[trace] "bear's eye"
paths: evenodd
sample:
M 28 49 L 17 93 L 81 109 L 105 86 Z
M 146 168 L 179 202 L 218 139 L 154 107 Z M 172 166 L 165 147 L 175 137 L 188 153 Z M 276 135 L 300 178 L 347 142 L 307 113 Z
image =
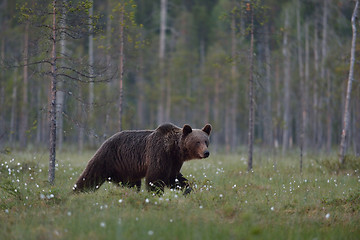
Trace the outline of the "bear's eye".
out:
M 197 141 L 196 144 L 199 145 L 200 143 L 200 141 Z
M 207 147 L 209 146 L 209 142 L 207 140 L 205 143 Z

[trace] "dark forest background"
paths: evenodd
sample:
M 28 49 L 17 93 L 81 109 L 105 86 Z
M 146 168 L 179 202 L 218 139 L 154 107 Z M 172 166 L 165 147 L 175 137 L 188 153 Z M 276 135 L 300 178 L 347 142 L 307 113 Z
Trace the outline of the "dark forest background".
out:
M 213 125 L 212 145 L 214 149 L 227 152 L 236 151 L 247 142 L 249 112 L 248 83 L 250 72 L 250 45 L 251 13 L 254 17 L 254 36 L 253 69 L 255 96 L 255 118 L 254 141 L 256 146 L 275 148 L 284 152 L 299 145 L 302 122 L 304 127 L 304 149 L 329 152 L 340 143 L 351 46 L 351 17 L 355 2 L 346 0 L 269 0 L 258 1 L 232 0 L 160 0 L 156 1 L 140 0 L 73 1 L 57 0 L 56 4 L 57 18 L 56 39 L 57 67 L 57 148 L 61 150 L 68 146 L 74 146 L 81 151 L 84 147 L 94 147 L 119 130 L 134 129 L 154 129 L 162 122 L 172 122 L 179 126 L 187 123 L 196 128 L 202 128 L 207 122 Z M 0 139 L 1 149 L 47 146 L 49 139 L 50 64 L 51 33 L 48 27 L 51 22 L 51 1 L 1 0 L 0 5 Z M 360 155 L 360 106 L 359 61 L 356 61 L 351 105 L 348 143 L 351 153 Z

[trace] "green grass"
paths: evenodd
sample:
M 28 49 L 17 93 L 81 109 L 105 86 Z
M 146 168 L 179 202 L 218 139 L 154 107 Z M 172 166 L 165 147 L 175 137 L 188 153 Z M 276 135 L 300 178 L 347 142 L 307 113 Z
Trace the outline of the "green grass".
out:
M 79 155 L 73 152 L 61 153 L 58 157 L 55 186 L 50 186 L 47 181 L 48 157 L 47 152 L 30 152 L 0 154 L 0 239 L 185 239 L 358 239 L 360 235 L 360 158 L 351 158 L 345 167 L 336 167 L 336 156 L 325 157 L 318 155 L 306 156 L 304 163 L 303 174 L 299 173 L 298 156 L 291 153 L 285 157 L 257 152 L 257 156 L 254 160 L 254 172 L 246 172 L 246 155 L 214 155 L 208 159 L 184 163 L 182 172 L 193 184 L 194 192 L 185 198 L 180 192 L 167 190 L 163 196 L 154 196 L 146 191 L 137 192 L 132 189 L 117 187 L 106 182 L 96 193 L 72 194 L 71 189 L 93 152 L 89 152 Z

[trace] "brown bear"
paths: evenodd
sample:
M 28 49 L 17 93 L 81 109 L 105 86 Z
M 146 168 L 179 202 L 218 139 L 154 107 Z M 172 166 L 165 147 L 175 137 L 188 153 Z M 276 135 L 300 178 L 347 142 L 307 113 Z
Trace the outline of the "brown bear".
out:
M 188 125 L 184 125 L 182 129 L 170 123 L 166 123 L 153 130 L 141 130 L 123 131 L 115 134 L 104 142 L 89 162 L 74 186 L 73 191 L 78 192 L 82 191 L 97 190 L 105 181 L 109 181 L 129 187 L 136 187 L 139 191 L 141 187 L 141 179 L 145 177 L 148 190 L 158 193 L 163 193 L 165 186 L 172 188 L 180 188 L 185 190 L 184 194 L 190 193 L 191 189 L 186 178 L 179 172 L 184 162 L 193 159 L 198 159 L 207 158 L 210 154 L 208 150 L 209 141 L 209 137 L 211 130 L 211 125 L 207 124 L 201 129 L 193 129 Z

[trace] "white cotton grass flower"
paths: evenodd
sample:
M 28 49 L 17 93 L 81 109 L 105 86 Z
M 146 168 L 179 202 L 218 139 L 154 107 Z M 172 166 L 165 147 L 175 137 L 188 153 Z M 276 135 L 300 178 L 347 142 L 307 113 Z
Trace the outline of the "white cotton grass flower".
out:
M 106 223 L 104 222 L 100 222 L 100 226 L 104 228 L 106 227 Z
M 325 216 L 326 219 L 329 219 L 330 217 L 330 213 L 327 213 Z
M 154 232 L 153 230 L 149 230 L 148 233 L 149 236 L 151 236 L 155 233 Z

